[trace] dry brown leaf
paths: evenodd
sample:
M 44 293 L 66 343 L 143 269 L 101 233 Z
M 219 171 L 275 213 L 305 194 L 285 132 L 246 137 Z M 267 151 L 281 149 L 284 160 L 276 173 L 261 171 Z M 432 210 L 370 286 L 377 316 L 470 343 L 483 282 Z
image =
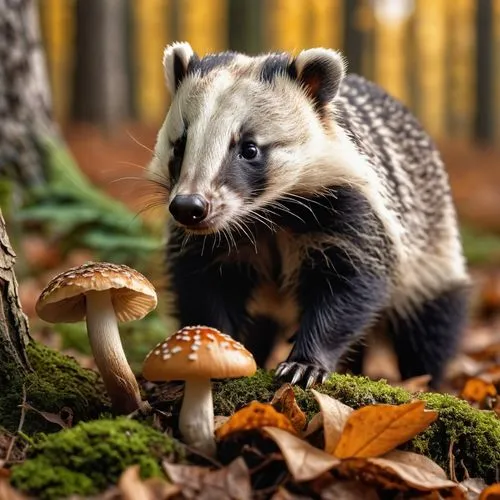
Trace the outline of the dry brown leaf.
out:
M 121 500 L 165 500 L 173 497 L 180 492 L 180 487 L 169 483 L 162 479 L 158 478 L 149 478 L 143 481 L 140 475 L 140 466 L 135 465 L 127 468 L 120 477 L 118 484 L 118 489 L 121 494 Z
M 270 404 L 279 412 L 283 413 L 291 422 L 297 433 L 301 433 L 305 428 L 307 421 L 306 415 L 304 413 L 297 404 L 294 391 L 291 384 L 285 383 L 276 392 Z
M 403 405 L 372 405 L 361 408 L 355 411 L 349 416 L 334 454 L 337 458 L 360 457 L 376 457 L 384 454 L 412 438 L 417 434 L 428 427 L 438 416 L 438 412 L 425 410 L 425 401 L 414 401 Z
M 339 460 L 296 436 L 286 431 L 272 427 L 267 427 L 262 429 L 273 439 L 280 449 L 290 472 L 296 481 L 308 481 L 316 478 L 325 472 L 340 464 Z
M 0 500 L 27 500 L 28 498 L 17 491 L 10 485 L 8 481 L 4 479 L 0 479 Z
M 338 481 L 333 483 L 321 491 L 321 499 L 324 500 L 370 500 L 378 500 L 379 496 L 375 489 L 358 481 Z
M 465 499 L 465 495 L 456 483 L 446 478 L 445 472 L 436 464 L 425 456 L 403 451 L 395 450 L 384 457 L 368 458 L 371 463 L 394 472 L 409 485 L 415 489 L 424 490 L 453 489 L 459 496 L 454 497 L 458 499 L 461 498 Z
M 336 448 L 339 442 L 345 425 L 349 417 L 353 413 L 353 409 L 337 400 L 325 394 L 320 393 L 314 389 L 310 389 L 318 403 L 321 411 L 324 430 L 325 448 L 326 452 L 333 455 Z
M 210 499 L 215 498 L 222 500 L 234 500 L 232 499 L 245 500 L 251 498 L 251 491 L 250 474 L 243 458 L 239 457 L 222 469 L 214 470 L 204 467 L 174 464 L 164 461 L 163 466 L 170 480 L 181 488 L 182 493 L 190 497 L 200 499 Z
M 487 486 L 484 480 L 479 478 L 470 478 L 460 482 L 460 486 L 466 494 L 468 500 L 478 500 L 481 493 Z
M 41 411 L 30 405 L 29 403 L 25 402 L 24 405 L 25 410 L 28 410 L 36 412 L 49 422 L 53 423 L 60 426 L 61 428 L 66 429 L 70 428 L 72 426 L 73 416 L 73 410 L 67 407 L 62 408 L 59 414 Z
M 453 498 L 457 500 L 465 500 L 465 495 L 457 483 L 442 477 L 442 468 L 437 475 L 431 471 L 438 466 L 430 466 L 429 459 L 421 455 L 411 454 L 416 456 L 409 457 L 406 461 L 400 456 L 397 461 L 383 457 L 361 458 L 351 458 L 342 460 L 341 465 L 337 468 L 342 476 L 361 480 L 369 484 L 375 484 L 384 488 L 404 491 L 410 489 L 425 491 L 448 490 L 454 493 Z
M 481 492 L 481 494 L 479 498 L 479 500 L 500 500 L 500 483 L 496 483 L 489 486 Z
M 297 495 L 280 486 L 277 490 L 273 495 L 270 500 L 309 500 L 310 497 L 308 496 Z
M 316 413 L 311 419 L 308 424 L 306 429 L 302 435 L 304 438 L 307 437 L 323 428 L 323 415 L 320 413 Z
M 269 426 L 280 428 L 295 434 L 296 432 L 294 427 L 288 418 L 283 414 L 277 411 L 272 405 L 265 403 L 261 403 L 257 401 L 253 401 L 235 413 L 222 425 L 215 431 L 215 436 L 220 440 L 236 432 L 254 429 L 258 429 Z
M 460 397 L 470 402 L 480 403 L 484 401 L 487 397 L 495 397 L 497 393 L 496 389 L 493 383 L 490 382 L 479 377 L 474 377 L 467 380 L 463 389 L 461 392 Z

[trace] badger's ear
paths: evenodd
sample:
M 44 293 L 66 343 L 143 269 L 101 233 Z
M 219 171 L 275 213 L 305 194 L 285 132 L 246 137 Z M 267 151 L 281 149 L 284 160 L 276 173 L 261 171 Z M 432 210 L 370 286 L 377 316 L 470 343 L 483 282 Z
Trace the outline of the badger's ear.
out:
M 164 48 L 163 63 L 167 87 L 172 97 L 174 95 L 179 85 L 187 74 L 188 66 L 190 61 L 193 57 L 197 57 L 191 46 L 188 42 L 176 42 Z
M 344 59 L 340 53 L 333 50 L 321 48 L 314 48 L 301 51 L 292 63 L 292 68 L 296 75 L 296 79 L 301 83 L 315 101 L 316 105 L 320 108 L 335 98 L 338 92 L 341 82 L 345 75 L 346 69 L 346 64 Z

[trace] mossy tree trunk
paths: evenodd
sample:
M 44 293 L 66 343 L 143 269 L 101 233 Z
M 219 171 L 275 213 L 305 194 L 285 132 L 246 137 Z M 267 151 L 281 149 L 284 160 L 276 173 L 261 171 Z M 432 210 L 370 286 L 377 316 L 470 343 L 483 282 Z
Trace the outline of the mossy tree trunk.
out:
M 28 373 L 31 369 L 26 352 L 26 346 L 30 339 L 27 319 L 21 308 L 18 292 L 18 284 L 14 272 L 15 254 L 10 244 L 3 216 L 0 210 L 0 387 L 4 388 L 12 383 L 14 379 L 22 377 Z M 9 366 L 9 370 L 4 369 Z

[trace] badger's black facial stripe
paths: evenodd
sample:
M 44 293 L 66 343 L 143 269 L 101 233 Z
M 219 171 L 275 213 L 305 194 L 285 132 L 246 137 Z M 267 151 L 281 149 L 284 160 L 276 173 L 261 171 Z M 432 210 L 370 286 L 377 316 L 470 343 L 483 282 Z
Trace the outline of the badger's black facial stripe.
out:
M 268 182 L 268 172 L 267 167 L 269 152 L 269 146 L 265 145 L 263 146 L 258 144 L 248 136 L 242 135 L 235 144 L 230 146 L 225 158 L 222 163 L 220 172 L 217 182 L 220 186 L 225 186 L 245 199 L 258 197 L 265 189 Z
M 214 69 L 219 67 L 228 66 L 237 54 L 237 53 L 229 51 L 208 55 L 202 58 L 194 57 L 190 60 L 187 70 L 188 74 L 196 74 L 202 77 L 206 75 Z
M 184 156 L 187 138 L 187 130 L 185 130 L 182 136 L 172 143 L 172 154 L 170 158 L 168 167 L 169 171 L 170 180 L 173 185 L 179 180 L 181 169 Z
M 297 75 L 295 65 L 291 63 L 289 55 L 285 54 L 273 54 L 266 58 L 262 66 L 260 74 L 260 79 L 265 82 L 271 83 L 274 79 L 274 78 L 280 75 L 288 75 L 290 78 L 295 79 Z

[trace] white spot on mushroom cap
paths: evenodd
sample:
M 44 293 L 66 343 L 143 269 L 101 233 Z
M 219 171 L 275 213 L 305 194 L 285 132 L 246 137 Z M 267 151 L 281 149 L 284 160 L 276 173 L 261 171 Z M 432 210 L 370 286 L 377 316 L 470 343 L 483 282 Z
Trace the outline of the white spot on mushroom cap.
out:
M 188 355 L 188 359 L 192 361 L 198 360 L 197 359 L 197 353 L 191 353 Z

